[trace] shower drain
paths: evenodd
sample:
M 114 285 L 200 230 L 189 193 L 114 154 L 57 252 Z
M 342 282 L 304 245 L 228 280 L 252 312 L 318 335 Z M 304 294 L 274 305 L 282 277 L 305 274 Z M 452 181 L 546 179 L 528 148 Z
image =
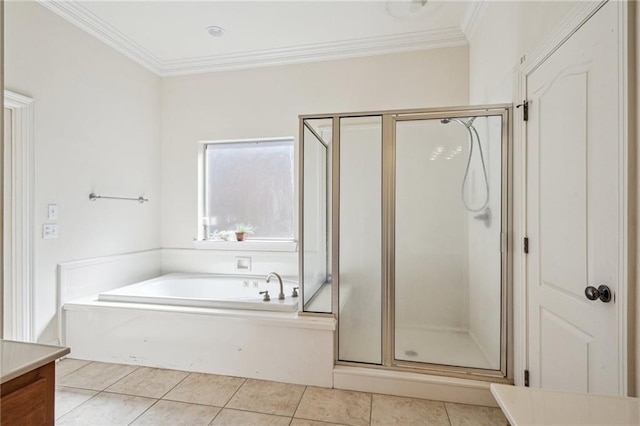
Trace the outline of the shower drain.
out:
M 409 350 L 405 351 L 405 353 L 406 356 L 414 357 L 418 355 L 418 353 L 416 351 L 412 350 Z

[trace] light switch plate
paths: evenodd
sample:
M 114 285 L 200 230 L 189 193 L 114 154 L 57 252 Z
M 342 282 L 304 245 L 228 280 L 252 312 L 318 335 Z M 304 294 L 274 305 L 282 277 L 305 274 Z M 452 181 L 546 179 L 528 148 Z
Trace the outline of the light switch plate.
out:
M 47 215 L 47 219 L 50 220 L 57 220 L 58 218 L 58 208 L 57 204 L 49 204 L 48 206 Z
M 57 239 L 58 237 L 58 224 L 43 224 L 43 234 L 42 238 L 45 239 Z

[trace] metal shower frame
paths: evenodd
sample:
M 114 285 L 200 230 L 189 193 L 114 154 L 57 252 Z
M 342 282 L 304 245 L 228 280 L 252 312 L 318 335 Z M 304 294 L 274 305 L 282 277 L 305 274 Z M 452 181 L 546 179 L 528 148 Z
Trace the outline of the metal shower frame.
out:
M 339 360 L 339 327 L 336 328 L 334 359 L 336 364 L 399 371 L 420 372 L 451 377 L 470 378 L 492 382 L 513 383 L 513 309 L 512 305 L 513 261 L 513 150 L 512 146 L 513 104 L 493 104 L 478 106 L 374 111 L 303 115 L 299 115 L 300 131 L 298 155 L 299 177 L 299 282 L 303 284 L 304 270 L 304 232 L 304 163 L 304 133 L 306 120 L 332 119 L 331 159 L 326 158 L 331 167 L 327 172 L 327 178 L 331 177 L 331 201 L 326 222 L 332 223 L 331 229 L 327 229 L 331 262 L 332 288 L 332 313 L 300 312 L 301 315 L 334 316 L 339 323 L 339 318 L 340 182 L 340 118 L 381 117 L 382 125 L 382 246 L 382 274 L 381 278 L 382 292 L 382 321 L 381 365 Z M 501 167 L 501 357 L 499 370 L 492 370 L 395 360 L 395 169 L 396 122 L 451 118 L 498 116 L 502 117 Z M 304 299 L 304 285 L 300 285 L 302 301 Z

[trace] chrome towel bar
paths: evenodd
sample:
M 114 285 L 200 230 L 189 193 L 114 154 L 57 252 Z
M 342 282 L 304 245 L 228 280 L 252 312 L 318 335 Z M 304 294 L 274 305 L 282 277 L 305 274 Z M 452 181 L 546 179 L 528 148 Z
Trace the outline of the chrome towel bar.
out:
M 109 199 L 120 200 L 137 201 L 142 204 L 142 203 L 147 202 L 150 200 L 141 196 L 137 198 L 123 197 L 100 196 L 94 193 L 90 193 L 88 198 L 92 201 L 96 201 L 98 199 Z

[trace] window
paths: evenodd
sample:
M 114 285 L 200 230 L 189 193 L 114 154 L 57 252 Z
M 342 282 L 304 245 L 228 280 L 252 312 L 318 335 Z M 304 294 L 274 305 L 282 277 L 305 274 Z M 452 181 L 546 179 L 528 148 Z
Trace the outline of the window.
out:
M 254 228 L 251 240 L 294 240 L 294 149 L 293 138 L 278 138 L 246 141 L 204 142 L 202 179 L 203 201 L 201 205 L 202 231 L 200 235 L 201 239 L 218 239 L 222 231 L 233 231 L 238 224 L 247 224 Z

